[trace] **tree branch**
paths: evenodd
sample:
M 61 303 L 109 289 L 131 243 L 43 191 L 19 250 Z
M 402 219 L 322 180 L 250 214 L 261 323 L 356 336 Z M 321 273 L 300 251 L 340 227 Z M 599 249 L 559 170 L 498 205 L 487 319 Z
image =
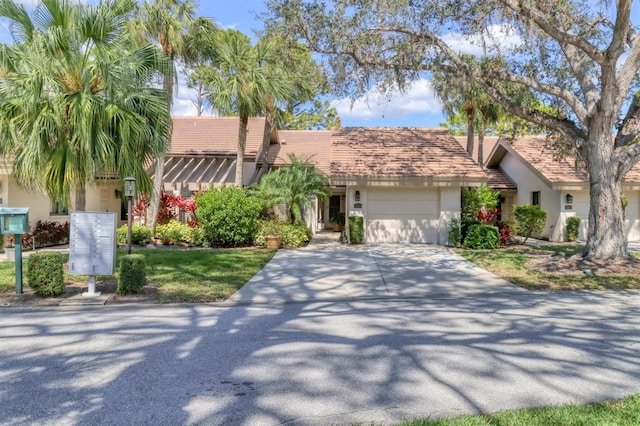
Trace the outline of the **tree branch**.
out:
M 536 8 L 531 7 L 531 2 L 519 0 L 499 0 L 503 5 L 526 18 L 534 22 L 540 29 L 560 43 L 564 43 L 575 46 L 584 52 L 593 60 L 599 64 L 605 62 L 606 58 L 605 54 L 593 44 L 588 42 L 585 38 L 579 37 L 562 30 L 558 26 L 546 19 L 545 15 Z M 623 1 L 630 1 L 628 0 L 620 0 Z
M 580 121 L 583 122 L 586 120 L 588 112 L 582 104 L 579 98 L 575 96 L 572 92 L 563 88 L 553 85 L 543 83 L 532 78 L 507 72 L 490 72 L 487 78 L 494 78 L 502 81 L 521 84 L 531 88 L 537 91 L 551 95 L 561 99 L 566 102 L 568 106 L 572 109 Z

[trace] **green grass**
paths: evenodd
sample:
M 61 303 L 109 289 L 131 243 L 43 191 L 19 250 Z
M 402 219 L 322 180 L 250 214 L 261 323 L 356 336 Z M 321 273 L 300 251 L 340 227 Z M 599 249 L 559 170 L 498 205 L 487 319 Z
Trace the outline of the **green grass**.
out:
M 0 293 L 3 292 L 14 291 L 15 287 L 15 266 L 14 262 L 0 262 Z
M 577 290 L 586 289 L 593 290 L 616 289 L 640 289 L 640 276 L 627 274 L 597 274 L 593 276 L 588 276 L 584 274 L 567 274 L 541 271 L 530 266 L 530 258 L 537 256 L 547 256 L 550 251 L 563 254 L 569 256 L 578 253 L 584 248 L 580 245 L 545 245 L 539 247 L 517 246 L 494 250 L 471 250 L 459 249 L 455 251 L 467 259 L 501 277 L 521 287 L 532 290 Z
M 271 259 L 276 251 L 260 249 L 243 249 L 179 250 L 150 249 L 152 250 L 136 250 L 136 253 L 144 254 L 146 260 L 148 280 L 157 284 L 160 290 L 158 303 L 205 302 L 223 300 L 227 298 L 240 288 Z
M 640 395 L 634 395 L 619 401 L 580 405 L 569 405 L 554 407 L 546 407 L 499 412 L 493 414 L 469 416 L 432 420 L 424 419 L 401 423 L 401 426 L 537 426 L 541 425 L 550 426 L 602 426 L 606 425 L 633 426 L 640 424 Z
M 185 250 L 173 249 L 157 249 L 135 248 L 134 252 L 145 256 L 147 271 L 147 279 L 159 288 L 157 303 L 205 302 L 217 301 L 226 299 L 241 287 L 271 259 L 276 251 L 261 249 L 189 249 Z M 0 262 L 0 292 L 13 292 L 15 284 L 15 266 L 13 262 Z M 65 273 L 65 281 L 82 282 L 89 280 L 87 276 L 71 276 Z M 116 272 L 118 268 L 117 259 L 127 253 L 124 249 L 117 249 Z M 26 261 L 23 260 L 23 273 L 26 272 Z M 100 280 L 112 278 L 108 276 L 96 278 Z

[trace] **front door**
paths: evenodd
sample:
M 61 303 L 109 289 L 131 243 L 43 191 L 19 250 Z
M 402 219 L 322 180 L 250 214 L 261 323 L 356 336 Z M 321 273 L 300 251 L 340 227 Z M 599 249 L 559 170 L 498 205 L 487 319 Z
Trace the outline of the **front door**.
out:
M 329 202 L 329 220 L 333 220 L 332 219 L 336 214 L 340 213 L 340 195 L 334 195 L 330 197 Z

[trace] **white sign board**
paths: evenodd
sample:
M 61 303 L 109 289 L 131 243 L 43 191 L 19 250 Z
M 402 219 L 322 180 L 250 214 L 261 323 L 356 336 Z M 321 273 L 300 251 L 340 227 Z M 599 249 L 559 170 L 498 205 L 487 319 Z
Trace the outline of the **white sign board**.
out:
M 69 275 L 113 275 L 115 270 L 116 232 L 116 212 L 71 212 L 70 220 Z

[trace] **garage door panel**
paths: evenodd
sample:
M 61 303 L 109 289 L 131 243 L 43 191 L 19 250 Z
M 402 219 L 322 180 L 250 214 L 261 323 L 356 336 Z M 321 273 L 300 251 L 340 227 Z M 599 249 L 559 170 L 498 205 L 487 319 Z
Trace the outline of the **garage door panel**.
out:
M 438 191 L 431 189 L 410 189 L 396 188 L 371 190 L 368 194 L 368 202 L 367 221 L 365 225 L 365 240 L 370 243 L 389 242 L 409 242 L 414 243 L 437 242 L 439 229 Z
M 388 204 L 382 209 L 377 209 L 373 207 L 370 209 L 370 213 L 380 218 L 396 218 L 400 216 L 405 216 L 409 219 L 412 218 L 437 217 L 433 212 L 435 204 L 415 202 L 402 202 L 397 200 L 392 203 Z

